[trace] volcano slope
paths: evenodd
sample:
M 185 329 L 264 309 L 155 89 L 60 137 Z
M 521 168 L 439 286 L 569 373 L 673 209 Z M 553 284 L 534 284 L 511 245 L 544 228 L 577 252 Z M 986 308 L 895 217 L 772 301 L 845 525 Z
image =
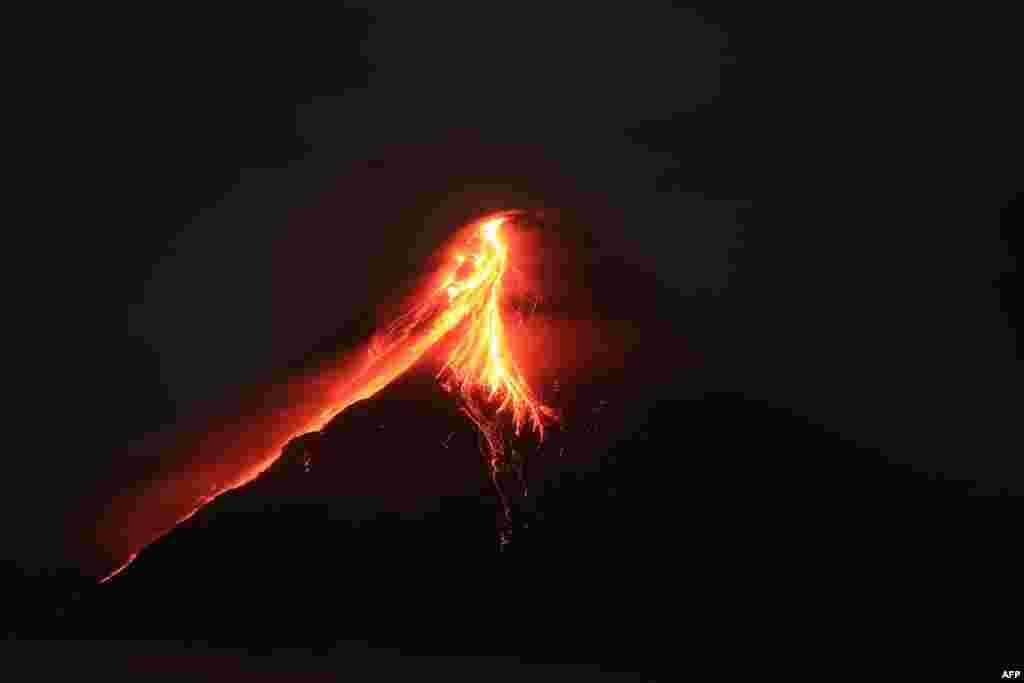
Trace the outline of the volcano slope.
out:
M 672 664 L 680 649 L 677 631 L 662 624 L 684 622 L 705 625 L 688 647 L 694 651 L 725 643 L 708 624 L 726 625 L 737 615 L 775 614 L 793 594 L 825 594 L 831 609 L 839 609 L 872 579 L 896 588 L 906 583 L 909 569 L 938 553 L 947 561 L 997 546 L 1001 527 L 930 501 L 963 496 L 965 483 L 930 479 L 801 416 L 788 407 L 750 399 L 724 342 L 733 328 L 697 300 L 683 300 L 614 259 L 591 257 L 574 245 L 572 261 L 546 257 L 549 293 L 558 279 L 585 284 L 584 302 L 562 307 L 554 295 L 522 321 L 530 381 L 561 417 L 544 441 L 520 443 L 529 493 L 517 503 L 512 542 L 499 552 L 496 532 L 504 516 L 472 425 L 426 363 L 336 417 L 321 433 L 295 439 L 271 469 L 246 486 L 227 492 L 149 547 L 122 573 L 100 586 L 72 577 L 25 613 L 18 634 L 119 639 L 155 638 L 254 647 L 360 640 L 416 652 L 503 653 L 538 659 L 601 661 L 626 670 Z
M 639 371 L 632 382 L 625 373 L 563 390 L 563 425 L 526 455 L 528 495 L 519 503 L 512 543 L 499 552 L 495 531 L 503 513 L 479 451 L 473 426 L 429 372 L 411 372 L 381 393 L 338 416 L 322 433 L 295 439 L 273 468 L 251 484 L 220 497 L 148 549 L 123 573 L 90 592 L 60 619 L 62 633 L 117 638 L 157 638 L 248 647 L 329 644 L 357 640 L 414 653 L 516 654 L 529 661 L 586 661 L 631 671 L 671 664 L 677 636 L 658 625 L 667 620 L 724 619 L 730 610 L 774 600 L 766 585 L 826 588 L 850 573 L 865 572 L 882 556 L 897 564 L 941 539 L 911 523 L 911 509 L 925 498 L 961 494 L 953 482 L 938 487 L 908 469 L 902 471 L 787 412 L 715 390 L 715 381 L 704 368 L 681 368 L 654 381 Z M 966 539 L 966 530 L 949 519 L 942 533 Z M 765 442 L 786 448 L 770 455 Z

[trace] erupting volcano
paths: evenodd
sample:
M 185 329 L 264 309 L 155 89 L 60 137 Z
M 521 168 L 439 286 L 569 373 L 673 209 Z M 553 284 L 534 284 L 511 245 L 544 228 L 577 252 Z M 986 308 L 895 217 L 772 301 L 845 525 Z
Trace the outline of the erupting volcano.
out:
M 509 488 L 523 482 L 515 463 L 508 462 L 505 429 L 519 437 L 526 429 L 542 442 L 546 426 L 558 420 L 557 413 L 534 394 L 512 355 L 506 338 L 502 313 L 506 274 L 510 267 L 510 247 L 502 232 L 521 213 L 513 211 L 488 215 L 466 226 L 443 252 L 443 267 L 429 277 L 426 286 L 406 302 L 399 316 L 375 334 L 356 358 L 339 369 L 292 383 L 285 391 L 296 403 L 277 411 L 273 424 L 261 430 L 219 431 L 227 438 L 221 463 L 208 462 L 191 473 L 199 481 L 228 480 L 205 489 L 171 528 L 181 523 L 218 496 L 251 482 L 272 466 L 292 439 L 322 429 L 348 407 L 380 392 L 434 349 L 447 354 L 436 377 L 479 431 L 481 448 L 503 506 L 506 520 L 510 521 Z M 175 487 L 188 489 L 187 474 L 180 473 L 149 486 L 158 493 Z M 253 460 L 239 453 L 246 448 L 258 448 L 270 445 L 259 459 L 238 475 L 238 460 Z M 217 447 L 217 433 L 205 434 L 195 449 L 208 453 Z M 108 506 L 108 518 L 130 508 L 131 495 Z M 121 533 L 125 540 L 138 534 L 152 536 L 147 544 L 170 529 Z M 126 567 L 137 554 L 137 549 L 119 567 L 102 580 L 108 580 Z M 501 530 L 501 544 L 508 542 L 509 526 Z M 226 478 L 231 461 L 236 463 L 234 477 Z

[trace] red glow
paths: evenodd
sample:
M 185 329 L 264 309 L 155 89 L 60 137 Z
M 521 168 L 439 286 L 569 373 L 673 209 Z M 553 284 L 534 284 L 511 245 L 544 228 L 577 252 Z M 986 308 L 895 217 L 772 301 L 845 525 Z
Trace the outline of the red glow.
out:
M 509 414 L 518 435 L 525 425 L 542 440 L 546 422 L 557 419 L 554 412 L 535 397 L 512 356 L 505 335 L 500 305 L 510 253 L 502 231 L 514 216 L 512 212 L 489 215 L 467 226 L 459 235 L 466 235 L 444 259 L 446 264 L 395 320 L 375 334 L 356 358 L 315 376 L 299 377 L 264 400 L 278 399 L 280 406 L 260 429 L 247 429 L 244 422 L 208 432 L 185 449 L 195 452 L 189 469 L 153 482 L 141 493 L 122 495 L 108 506 L 105 533 L 114 552 L 128 544 L 135 544 L 127 560 L 104 578 L 105 582 L 122 571 L 136 556 L 140 537 L 144 546 L 186 520 L 210 501 L 259 477 L 280 457 L 284 448 L 293 438 L 322 429 L 348 406 L 375 395 L 408 370 L 444 338 L 454 342 L 438 376 L 446 388 L 456 394 L 462 408 L 482 432 L 492 475 L 505 453 L 497 422 L 502 413 Z M 156 528 L 160 523 L 135 512 L 143 496 L 158 496 L 165 504 L 153 517 L 177 519 L 170 527 Z

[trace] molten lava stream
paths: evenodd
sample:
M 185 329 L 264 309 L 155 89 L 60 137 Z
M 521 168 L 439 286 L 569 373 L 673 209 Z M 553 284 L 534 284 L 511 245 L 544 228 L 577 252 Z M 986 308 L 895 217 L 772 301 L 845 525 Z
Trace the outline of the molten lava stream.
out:
M 411 300 L 403 313 L 372 337 L 364 350 L 323 370 L 301 376 L 262 392 L 256 405 L 215 428 L 178 443 L 172 450 L 173 467 L 110 502 L 97 527 L 96 540 L 101 551 L 116 567 L 104 581 L 123 570 L 140 550 L 175 527 L 218 496 L 258 478 L 281 456 L 284 446 L 295 437 L 320 429 L 355 402 L 371 397 L 403 374 L 444 338 L 455 335 L 438 378 L 456 397 L 462 409 L 481 431 L 483 447 L 502 497 L 496 474 L 505 454 L 499 419 L 502 412 L 510 416 L 517 436 L 526 426 L 543 440 L 545 424 L 557 416 L 534 396 L 508 350 L 501 312 L 502 287 L 509 264 L 509 249 L 501 231 L 516 214 L 507 212 L 484 217 L 461 230 L 454 248 L 447 249 L 446 266 L 432 276 L 423 291 Z

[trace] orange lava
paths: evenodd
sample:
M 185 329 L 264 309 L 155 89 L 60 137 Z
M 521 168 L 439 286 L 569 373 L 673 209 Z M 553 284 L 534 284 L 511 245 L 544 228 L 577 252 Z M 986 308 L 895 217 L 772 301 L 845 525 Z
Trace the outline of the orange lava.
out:
M 208 462 L 190 471 L 152 483 L 144 493 L 127 495 L 109 505 L 107 524 L 122 545 L 133 536 L 145 537 L 145 546 L 184 521 L 217 496 L 255 480 L 280 457 L 286 444 L 296 437 L 323 429 L 333 418 L 353 404 L 376 394 L 413 366 L 443 338 L 455 341 L 437 377 L 457 397 L 464 412 L 479 427 L 493 476 L 505 453 L 498 422 L 502 413 L 510 415 L 517 435 L 527 426 L 543 441 L 545 424 L 558 417 L 535 397 L 512 357 L 505 338 L 501 309 L 503 279 L 509 266 L 509 249 L 501 231 L 515 213 L 507 212 L 487 216 L 467 226 L 467 236 L 446 258 L 447 263 L 403 314 L 372 337 L 360 360 L 340 371 L 298 380 L 277 393 L 292 404 L 276 410 L 272 428 L 249 430 L 243 422 L 202 437 L 192 448 L 213 457 L 221 456 L 221 463 Z M 180 498 L 180 491 L 195 491 L 182 516 L 177 513 L 175 523 L 158 531 L 148 519 L 133 530 L 123 516 L 142 507 L 143 497 L 161 497 L 165 502 Z M 122 564 L 104 578 L 104 582 L 121 572 L 137 555 L 137 547 Z M 164 516 L 171 515 L 176 506 L 158 511 Z M 264 453 L 253 460 L 252 451 Z M 246 462 L 239 476 L 239 463 Z

